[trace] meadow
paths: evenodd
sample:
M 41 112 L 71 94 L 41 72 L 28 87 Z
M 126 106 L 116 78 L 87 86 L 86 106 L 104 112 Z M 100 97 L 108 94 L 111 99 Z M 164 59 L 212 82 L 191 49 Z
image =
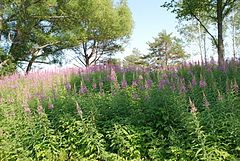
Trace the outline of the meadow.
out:
M 0 160 L 5 161 L 51 160 L 49 161 L 84 160 L 89 161 L 93 160 L 106 161 L 144 161 L 207 160 L 240 160 L 240 96 L 239 92 L 240 76 L 240 62 L 231 61 L 220 67 L 213 62 L 203 65 L 190 63 L 179 66 L 174 66 L 166 68 L 146 68 L 134 66 L 124 67 L 105 65 L 86 68 L 71 68 L 32 72 L 27 75 L 15 74 L 0 79 Z

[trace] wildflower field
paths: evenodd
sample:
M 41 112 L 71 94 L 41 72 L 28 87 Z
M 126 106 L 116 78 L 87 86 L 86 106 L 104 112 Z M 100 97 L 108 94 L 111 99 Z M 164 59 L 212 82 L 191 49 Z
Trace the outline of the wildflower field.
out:
M 213 63 L 203 65 L 195 64 L 186 64 L 178 67 L 156 68 L 129 67 L 123 68 L 116 66 L 95 66 L 84 69 L 71 68 L 48 71 L 40 71 L 31 73 L 25 76 L 17 74 L 0 79 L 0 161 L 17 160 L 21 161 L 36 160 L 64 161 L 69 160 L 83 160 L 118 161 L 133 160 L 137 161 L 188 160 L 240 160 L 240 97 L 239 93 L 240 75 L 240 62 L 226 62 L 225 66 L 220 67 Z

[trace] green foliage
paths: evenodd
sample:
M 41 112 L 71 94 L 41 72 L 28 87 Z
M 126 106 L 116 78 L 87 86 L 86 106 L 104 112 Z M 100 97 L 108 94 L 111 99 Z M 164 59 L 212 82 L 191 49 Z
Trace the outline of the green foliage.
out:
M 146 66 L 148 65 L 148 62 L 147 61 L 143 59 L 143 55 L 141 53 L 138 49 L 134 48 L 131 55 L 129 55 L 124 58 L 124 62 L 123 62 L 125 66 L 141 65 Z
M 54 63 L 56 59 L 58 59 L 61 54 L 60 50 L 66 47 L 62 41 L 65 41 L 59 35 L 64 33 L 59 30 L 58 23 L 61 21 L 59 17 L 56 13 L 56 4 L 52 1 L 47 0 L 43 1 L 20 1 L 17 0 L 13 1 L 2 1 L 3 10 L 2 11 L 5 16 L 2 16 L 3 21 L 3 25 L 1 34 L 7 41 L 11 43 L 9 53 L 12 57 L 15 64 L 21 65 L 27 63 L 27 67 L 26 72 L 30 71 L 33 63 Z M 7 48 L 9 46 L 3 46 Z
M 64 28 L 68 31 L 66 35 L 62 36 L 69 36 L 72 44 L 72 48 L 76 55 L 78 61 L 77 63 L 85 66 L 89 66 L 97 62 L 104 55 L 111 55 L 118 51 L 123 51 L 123 45 L 127 40 L 132 32 L 133 24 L 132 16 L 130 10 L 127 5 L 126 1 L 122 1 L 117 5 L 114 6 L 112 0 L 86 0 L 82 1 L 74 0 L 63 3 L 60 7 L 63 15 L 70 16 L 63 24 Z
M 150 54 L 145 57 L 148 58 L 152 58 L 154 62 L 155 63 L 160 61 L 160 64 L 168 65 L 170 63 L 175 63 L 175 62 L 185 58 L 186 56 L 186 55 L 180 40 L 175 37 L 172 37 L 172 34 L 167 34 L 166 31 L 164 31 L 160 33 L 159 32 L 158 37 L 154 38 L 154 41 L 152 42 L 148 42 Z
M 122 70 L 117 67 L 92 69 L 64 77 L 67 72 L 60 75 L 46 75 L 35 78 L 38 74 L 20 78 L 5 82 L 4 86 L 0 83 L 0 156 L 0 160 L 99 160 L 113 161 L 118 160 L 122 161 L 131 160 L 217 160 L 239 160 L 240 134 L 240 110 L 238 85 L 240 81 L 238 64 L 228 64 L 228 68 L 220 69 L 215 64 L 208 64 L 208 66 L 191 65 L 181 68 L 176 71 L 154 71 L 126 69 Z M 116 70 L 116 78 L 114 84 L 109 78 L 109 74 L 113 73 L 113 68 Z M 128 82 L 124 88 L 120 82 L 124 78 Z M 164 79 L 168 80 L 164 87 L 160 85 Z M 136 86 L 130 84 L 135 80 L 139 80 Z M 82 87 L 86 85 L 87 91 L 82 91 Z M 204 79 L 206 86 L 199 84 Z M 151 78 L 152 84 L 146 84 Z M 196 85 L 191 81 L 196 78 Z M 96 82 L 96 87 L 91 86 Z M 101 87 L 100 82 L 104 82 Z M 113 87 L 118 84 L 117 88 Z M 182 90 L 185 85 L 186 89 Z
M 126 1 L 122 1 L 118 5 L 114 6 L 112 0 L 84 0 L 58 1 L 52 0 L 36 1 L 32 0 L 28 1 L 23 1 L 16 0 L 12 1 L 5 1 L 1 2 L 1 11 L 0 15 L 1 21 L 1 29 L 0 33 L 6 41 L 11 43 L 9 53 L 12 56 L 14 63 L 23 67 L 27 64 L 26 71 L 27 73 L 31 70 L 34 63 L 42 64 L 40 63 L 48 64 L 57 63 L 61 64 L 63 56 L 64 49 L 72 49 L 78 54 L 80 63 L 83 63 L 86 67 L 97 62 L 103 54 L 112 54 L 117 51 L 122 51 L 123 49 L 122 45 L 127 41 L 132 31 L 133 26 L 132 17 Z M 81 50 L 79 52 L 79 46 Z M 8 46 L 3 47 L 8 48 Z
M 6 55 L 0 48 L 0 78 L 1 76 L 10 75 L 15 72 L 16 68 L 16 64 L 13 63 L 12 61 L 13 61 L 11 56 L 10 55 Z
M 218 58 L 219 64 L 223 65 L 224 61 L 224 45 L 223 41 L 225 37 L 224 36 L 224 23 L 227 27 L 226 20 L 228 15 L 234 11 L 234 6 L 239 5 L 239 2 L 235 0 L 201 0 L 203 1 L 195 0 L 181 0 L 183 1 L 177 0 L 173 0 L 170 2 L 166 2 L 161 6 L 166 8 L 172 12 L 176 14 L 177 19 L 181 21 L 187 20 L 187 21 L 191 20 L 195 20 L 199 22 L 199 24 L 203 27 L 206 32 L 211 38 L 218 51 Z M 210 23 L 206 24 L 206 21 L 210 21 L 212 26 L 217 28 L 217 36 L 212 32 L 208 26 Z

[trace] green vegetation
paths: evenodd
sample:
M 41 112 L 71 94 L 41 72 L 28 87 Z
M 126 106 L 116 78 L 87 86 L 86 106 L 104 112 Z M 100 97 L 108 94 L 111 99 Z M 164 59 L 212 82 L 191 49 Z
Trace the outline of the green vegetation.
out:
M 239 91 L 240 77 L 240 62 L 237 58 L 237 53 L 240 43 L 239 39 L 240 23 L 239 0 L 173 0 L 169 2 L 165 2 L 162 6 L 175 13 L 180 23 L 179 30 L 189 44 L 197 43 L 202 62 L 193 64 L 183 62 L 189 54 L 182 39 L 176 37 L 164 30 L 154 37 L 152 42 L 147 42 L 149 53 L 143 53 L 134 47 L 131 55 L 125 56 L 123 64 L 120 59 L 112 57 L 116 52 L 124 51 L 124 46 L 130 38 L 133 28 L 133 22 L 132 15 L 126 0 L 115 1 L 111 0 L 0 0 L 0 161 L 38 161 L 42 160 L 51 161 L 184 161 L 222 161 L 240 161 L 240 95 Z M 63 64 L 69 56 L 76 68 L 68 68 L 31 72 L 35 64 Z M 224 55 L 224 43 L 232 45 L 233 59 L 225 62 Z M 209 62 L 208 47 L 212 47 L 218 54 L 218 63 L 213 59 Z M 230 30 L 232 43 L 224 42 Z M 16 73 L 20 68 L 24 70 L 24 74 Z
M 62 64 L 66 55 L 66 50 L 75 52 L 77 56 L 76 60 L 82 65 L 87 66 L 97 63 L 102 56 L 115 53 L 115 52 L 123 50 L 122 45 L 126 43 L 132 31 L 133 25 L 132 15 L 125 0 L 121 0 L 118 4 L 114 5 L 112 0 L 68 0 L 64 1 L 60 0 L 46 0 L 42 1 L 30 0 L 25 0 L 21 1 L 17 0 L 7 1 L 9 0 L 4 0 L 0 2 L 0 43 L 5 42 L 9 43 L 9 45 L 3 45 L 5 55 L 11 55 L 13 63 L 27 72 L 31 71 L 33 64 Z
M 173 67 L 166 69 L 135 68 L 131 67 L 122 69 L 117 66 L 96 66 L 86 69 L 70 69 L 55 71 L 32 73 L 26 76 L 15 75 L 2 79 L 0 83 L 0 160 L 104 160 L 109 161 L 114 160 L 240 160 L 240 124 L 239 85 L 240 81 L 239 72 L 239 63 L 231 62 L 221 68 L 214 64 L 203 66 L 188 64 L 182 67 Z
M 145 57 L 152 59 L 154 59 L 150 61 L 154 63 L 152 64 L 161 64 L 167 66 L 170 64 L 174 64 L 177 62 L 182 62 L 187 56 L 183 48 L 183 46 L 180 39 L 177 38 L 172 36 L 172 34 L 169 34 L 165 31 L 158 33 L 158 37 L 154 38 L 154 40 L 153 42 L 149 42 L 147 43 L 149 47 L 150 53 Z

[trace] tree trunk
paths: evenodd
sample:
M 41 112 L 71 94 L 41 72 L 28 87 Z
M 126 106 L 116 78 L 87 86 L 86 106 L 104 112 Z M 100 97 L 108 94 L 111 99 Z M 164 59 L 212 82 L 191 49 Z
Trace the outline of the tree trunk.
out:
M 31 71 L 33 63 L 34 63 L 35 59 L 35 57 L 32 57 L 30 61 L 29 60 L 28 65 L 26 70 L 26 74 L 27 74 Z
M 0 4 L 0 35 L 1 37 L 1 33 L 3 29 L 3 12 L 2 14 L 3 6 L 1 1 Z
M 222 0 L 218 0 L 217 3 L 217 16 L 218 32 L 218 42 L 217 46 L 218 54 L 218 63 L 220 66 L 224 65 L 224 50 L 223 35 L 223 2 Z
M 87 54 L 85 57 L 85 67 L 89 67 L 90 65 L 90 60 Z
M 236 29 L 235 20 L 236 22 L 235 17 L 235 8 L 233 8 L 232 23 L 232 41 L 233 55 L 234 62 L 236 59 L 236 48 L 235 44 L 236 40 L 235 35 L 236 37 Z
M 204 54 L 204 58 L 206 64 L 207 62 L 207 54 L 206 41 L 206 33 L 204 33 L 203 38 L 203 44 Z
M 233 58 L 235 62 L 236 59 L 236 53 L 235 40 L 235 26 L 233 26 L 233 35 L 232 40 L 233 46 L 232 44 L 233 50 Z
M 202 46 L 202 35 L 201 26 L 199 22 L 198 23 L 198 35 L 199 33 L 198 42 L 199 48 L 201 60 L 201 64 L 203 64 L 203 59 Z

